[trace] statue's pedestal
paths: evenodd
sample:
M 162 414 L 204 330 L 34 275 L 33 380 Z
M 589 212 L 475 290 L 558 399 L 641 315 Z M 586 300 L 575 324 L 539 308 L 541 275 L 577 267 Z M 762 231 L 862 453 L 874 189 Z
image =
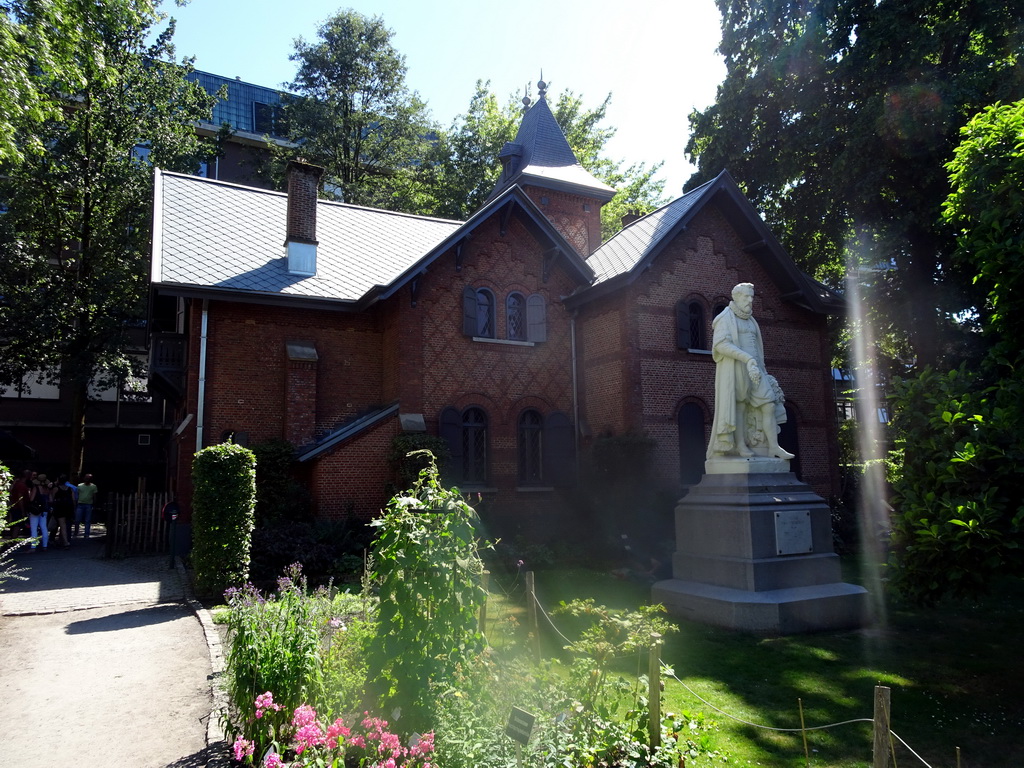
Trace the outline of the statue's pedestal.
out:
M 708 460 L 704 477 L 676 507 L 676 552 L 673 558 L 673 578 L 653 585 L 653 601 L 663 603 L 671 614 L 703 623 L 740 630 L 780 634 L 863 626 L 867 613 L 867 593 L 864 588 L 841 582 L 839 558 L 833 551 L 830 512 L 826 502 L 792 474 L 786 461 L 758 457 L 747 459 L 727 458 Z

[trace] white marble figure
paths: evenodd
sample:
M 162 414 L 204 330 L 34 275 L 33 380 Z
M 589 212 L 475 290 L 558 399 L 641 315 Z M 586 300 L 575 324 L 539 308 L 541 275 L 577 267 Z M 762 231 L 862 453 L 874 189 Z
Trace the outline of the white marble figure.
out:
M 716 363 L 714 416 L 707 458 L 735 456 L 746 458 L 764 456 L 787 460 L 795 457 L 778 445 L 779 425 L 786 421 L 783 393 L 776 379 L 765 372 L 763 343 L 760 329 L 752 314 L 754 286 L 748 282 L 734 286 L 730 305 L 713 320 L 712 355 Z

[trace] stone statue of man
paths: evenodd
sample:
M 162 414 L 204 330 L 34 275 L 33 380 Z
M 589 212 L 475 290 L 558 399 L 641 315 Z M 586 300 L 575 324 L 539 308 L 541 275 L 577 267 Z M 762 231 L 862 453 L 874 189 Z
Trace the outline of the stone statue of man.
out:
M 778 425 L 786 421 L 783 393 L 776 380 L 766 372 L 761 331 L 752 314 L 754 286 L 748 282 L 734 286 L 731 304 L 713 320 L 712 356 L 716 364 L 715 391 L 715 408 L 711 437 L 707 452 L 707 459 L 725 456 L 753 457 L 757 455 L 790 460 L 795 457 L 778 445 Z

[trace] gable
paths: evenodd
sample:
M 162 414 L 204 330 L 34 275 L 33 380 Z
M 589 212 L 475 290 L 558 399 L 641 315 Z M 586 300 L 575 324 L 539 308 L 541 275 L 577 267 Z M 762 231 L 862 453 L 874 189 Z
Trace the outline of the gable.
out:
M 574 308 L 631 284 L 652 265 L 659 255 L 709 206 L 717 208 L 742 242 L 743 250 L 759 263 L 786 299 L 820 314 L 837 313 L 843 310 L 842 298 L 801 271 L 778 242 L 728 174 L 724 170 L 717 178 L 693 190 L 654 212 L 631 223 L 601 246 L 588 260 L 596 275 L 595 284 L 566 301 Z

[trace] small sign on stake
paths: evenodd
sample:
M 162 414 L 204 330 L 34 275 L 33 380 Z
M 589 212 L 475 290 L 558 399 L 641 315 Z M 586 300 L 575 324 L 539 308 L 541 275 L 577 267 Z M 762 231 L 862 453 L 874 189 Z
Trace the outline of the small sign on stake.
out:
M 506 735 L 514 741 L 522 745 L 527 745 L 531 735 L 535 720 L 535 716 L 517 707 L 512 707 L 510 713 L 506 728 Z

